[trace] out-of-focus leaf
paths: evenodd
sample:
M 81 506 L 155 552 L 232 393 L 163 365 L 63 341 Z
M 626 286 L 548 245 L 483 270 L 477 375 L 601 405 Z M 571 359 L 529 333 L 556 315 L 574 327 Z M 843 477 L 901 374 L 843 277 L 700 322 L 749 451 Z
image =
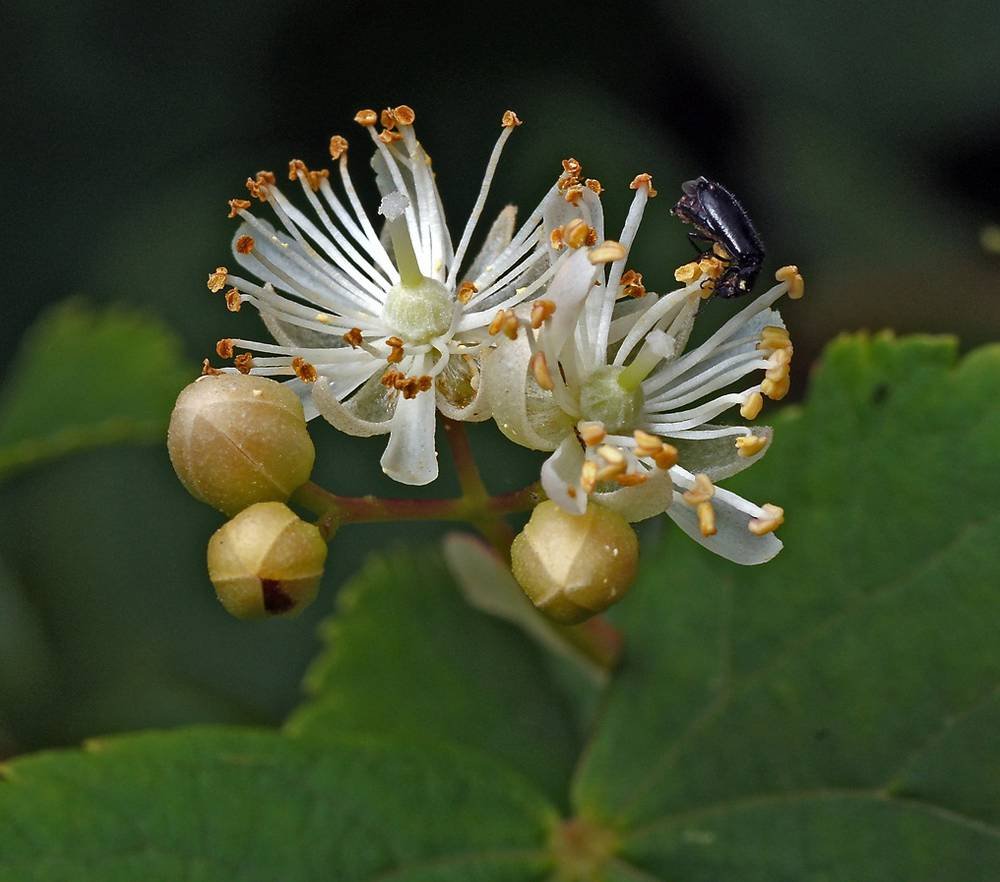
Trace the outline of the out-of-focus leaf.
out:
M 356 578 L 342 588 L 338 598 L 339 613 L 323 627 L 327 649 L 314 664 L 306 680 L 313 699 L 290 720 L 290 732 L 312 735 L 349 732 L 398 735 L 415 742 L 450 743 L 475 748 L 528 774 L 558 800 L 565 795 L 569 772 L 580 746 L 567 702 L 546 674 L 544 654 L 515 628 L 487 617 L 466 604 L 439 557 L 403 554 L 372 560 Z
M 601 725 L 576 775 L 572 799 L 578 812 L 622 830 L 622 853 L 659 879 L 781 881 L 989 880 L 1000 872 L 1000 839 L 988 770 L 997 768 L 1000 741 L 987 732 L 1000 675 L 998 567 L 1000 550 L 1000 471 L 996 467 L 1000 428 L 1000 346 L 980 349 L 956 365 L 953 341 L 892 337 L 842 339 L 831 346 L 813 382 L 808 405 L 777 421 L 775 443 L 766 460 L 731 483 L 751 498 L 781 502 L 788 513 L 783 552 L 770 566 L 744 570 L 710 558 L 675 533 L 647 563 L 639 585 L 619 612 L 630 655 L 613 686 Z
M 36 463 L 88 447 L 124 442 L 161 441 L 175 397 L 192 373 L 190 365 L 185 366 L 177 339 L 157 321 L 136 312 L 115 308 L 96 312 L 74 301 L 58 307 L 40 319 L 25 338 L 15 364 L 6 379 L 0 404 L 0 477 Z
M 541 847 L 555 811 L 525 780 L 487 759 L 444 748 L 395 742 L 328 741 L 321 746 L 283 736 L 235 729 L 208 729 L 169 734 L 152 734 L 89 743 L 87 752 L 56 753 L 20 760 L 6 767 L 0 789 L 0 827 L 4 831 L 0 862 L 2 882 L 132 882 L 136 879 L 261 882 L 311 882 L 318 879 L 364 882 L 374 880 L 456 882 L 544 879 L 546 859 Z

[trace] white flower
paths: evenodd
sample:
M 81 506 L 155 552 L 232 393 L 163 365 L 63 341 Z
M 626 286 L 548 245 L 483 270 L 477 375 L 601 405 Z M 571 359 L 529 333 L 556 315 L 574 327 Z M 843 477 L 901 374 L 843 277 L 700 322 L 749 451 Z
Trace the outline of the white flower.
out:
M 554 254 L 543 239 L 541 204 L 515 233 L 515 207 L 505 208 L 490 229 L 480 254 L 463 270 L 463 263 L 504 145 L 520 119 L 506 111 L 476 202 L 456 247 L 451 241 L 428 156 L 414 135 L 412 108 L 402 106 L 382 112 L 379 133 L 375 111 L 362 111 L 354 118 L 370 135 L 375 148 L 372 164 L 382 199 L 379 211 L 385 221 L 380 237 L 356 194 L 347 166 L 348 141 L 338 135 L 331 138 L 330 153 L 337 162 L 343 196 L 334 191 L 328 170 L 310 171 L 300 160 L 289 163 L 289 180 L 298 181 L 311 211 L 301 210 L 277 187 L 273 173 L 262 172 L 246 183 L 252 195 L 270 206 L 279 221 L 278 228 L 250 213 L 250 200 L 231 200 L 231 215 L 243 219 L 234 239 L 234 259 L 259 282 L 219 267 L 209 278 L 209 289 L 225 292 L 230 310 L 248 302 L 258 309 L 276 344 L 239 339 L 220 340 L 218 354 L 232 358 L 235 346 L 244 349 L 231 370 L 290 378 L 310 419 L 320 413 L 339 430 L 358 436 L 390 434 L 381 462 L 384 472 L 400 482 L 422 486 L 438 475 L 434 437 L 436 408 L 453 419 L 480 420 L 490 417 L 481 393 L 479 355 L 490 340 L 486 330 L 498 309 L 509 309 L 535 296 L 545 285 L 557 285 L 569 261 Z
M 491 353 L 484 362 L 484 382 L 498 427 L 511 439 L 534 449 L 554 451 L 542 467 L 542 484 L 548 496 L 569 512 L 583 513 L 589 497 L 635 522 L 666 511 L 687 533 L 718 554 L 743 564 L 762 563 L 782 548 L 773 531 L 784 517 L 777 505 L 758 506 L 714 484 L 760 459 L 770 442 L 771 429 L 712 422 L 734 407 L 746 421 L 756 417 L 765 396 L 776 399 L 786 395 L 792 346 L 779 314 L 770 307 L 788 290 L 800 297 L 804 282 L 794 266 L 779 270 L 780 283 L 748 304 L 703 343 L 684 353 L 697 311 L 725 264 L 714 256 L 678 269 L 677 276 L 688 284 L 662 297 L 645 291 L 640 274 L 624 268 L 647 202 L 655 193 L 648 175 L 639 175 L 631 184 L 636 193 L 619 241 L 590 249 L 581 244 L 569 263 L 592 267 L 589 280 L 573 288 L 550 289 L 544 299 L 517 311 L 523 332 Z M 599 188 L 578 188 L 579 163 L 573 161 L 544 209 L 553 243 L 575 239 L 604 240 Z

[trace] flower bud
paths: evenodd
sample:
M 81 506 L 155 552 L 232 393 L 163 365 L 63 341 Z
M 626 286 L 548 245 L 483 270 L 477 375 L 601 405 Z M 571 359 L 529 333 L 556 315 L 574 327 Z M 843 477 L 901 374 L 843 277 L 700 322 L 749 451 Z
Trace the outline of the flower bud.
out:
M 607 608 L 625 595 L 635 576 L 638 558 L 638 540 L 633 528 L 618 514 L 591 501 L 583 515 L 569 514 L 550 499 L 536 507 L 523 531 L 515 538 L 511 551 L 513 574 L 533 604 L 555 621 L 565 624 L 578 623 Z
M 209 575 L 219 599 L 228 612 L 241 620 L 283 615 L 296 615 L 314 600 L 321 579 L 327 552 L 327 546 L 317 527 L 302 520 L 284 504 L 277 502 L 262 502 L 246 508 L 217 531 L 209 541 L 207 557 Z
M 284 385 L 263 377 L 238 374 L 206 375 L 183 389 L 172 413 L 168 435 L 168 450 L 177 475 L 191 495 L 232 516 L 255 502 L 287 500 L 293 491 L 309 479 L 315 455 L 298 396 Z

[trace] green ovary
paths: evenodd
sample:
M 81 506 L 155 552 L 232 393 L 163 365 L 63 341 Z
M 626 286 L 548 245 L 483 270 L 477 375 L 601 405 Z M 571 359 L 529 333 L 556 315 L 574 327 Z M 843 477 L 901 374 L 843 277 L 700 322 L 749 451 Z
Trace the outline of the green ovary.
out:
M 415 285 L 396 285 L 389 290 L 384 308 L 383 315 L 387 325 L 408 343 L 423 344 L 446 333 L 450 328 L 454 312 L 455 300 L 444 285 L 434 280 L 422 277 Z
M 643 405 L 642 389 L 626 390 L 620 382 L 620 376 L 624 369 L 620 367 L 606 366 L 599 369 L 589 376 L 582 386 L 580 397 L 580 406 L 584 420 L 601 421 L 610 433 L 630 433 L 635 427 Z

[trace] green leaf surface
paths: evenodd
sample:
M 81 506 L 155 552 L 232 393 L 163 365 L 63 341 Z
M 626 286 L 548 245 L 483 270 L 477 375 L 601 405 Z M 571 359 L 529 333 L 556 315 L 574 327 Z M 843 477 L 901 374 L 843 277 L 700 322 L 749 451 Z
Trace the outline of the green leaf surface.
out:
M 177 338 L 153 318 L 120 308 L 95 311 L 73 301 L 54 308 L 39 320 L 24 339 L 14 365 L 5 380 L 0 407 L 0 477 L 33 464 L 92 446 L 125 442 L 150 442 L 162 440 L 176 393 L 192 378 L 190 365 L 185 365 Z
M 307 675 L 307 687 L 314 697 L 289 723 L 290 732 L 312 735 L 349 732 L 402 735 L 412 740 L 449 743 L 477 749 L 529 775 L 556 799 L 564 800 L 569 774 L 580 744 L 568 702 L 546 675 L 542 651 L 511 625 L 488 617 L 466 605 L 442 561 L 435 555 L 402 554 L 374 560 L 338 594 L 339 613 L 323 629 L 327 648 Z
M 328 741 L 320 746 L 274 734 L 222 728 L 150 734 L 90 743 L 87 752 L 42 754 L 7 767 L 0 790 L 0 879 L 4 882 L 134 882 L 138 877 L 151 882 L 230 880 L 271 882 L 439 880 L 443 882 L 543 879 L 545 857 L 539 846 L 555 813 L 531 785 L 487 760 L 457 751 L 391 742 Z
M 611 687 L 601 723 L 575 775 L 573 798 L 577 811 L 622 831 L 622 853 L 658 878 L 768 880 L 987 880 L 1000 874 L 1000 842 L 995 799 L 982 775 L 998 765 L 1000 741 L 989 734 L 1000 671 L 998 567 L 1000 474 L 995 456 L 1000 435 L 1000 347 L 985 348 L 956 363 L 956 346 L 946 339 L 843 338 L 832 345 L 813 379 L 808 405 L 777 420 L 775 444 L 765 461 L 730 484 L 750 498 L 786 504 L 785 551 L 768 567 L 742 569 L 710 558 L 674 532 L 645 563 L 643 575 L 617 618 L 627 635 L 629 658 Z

